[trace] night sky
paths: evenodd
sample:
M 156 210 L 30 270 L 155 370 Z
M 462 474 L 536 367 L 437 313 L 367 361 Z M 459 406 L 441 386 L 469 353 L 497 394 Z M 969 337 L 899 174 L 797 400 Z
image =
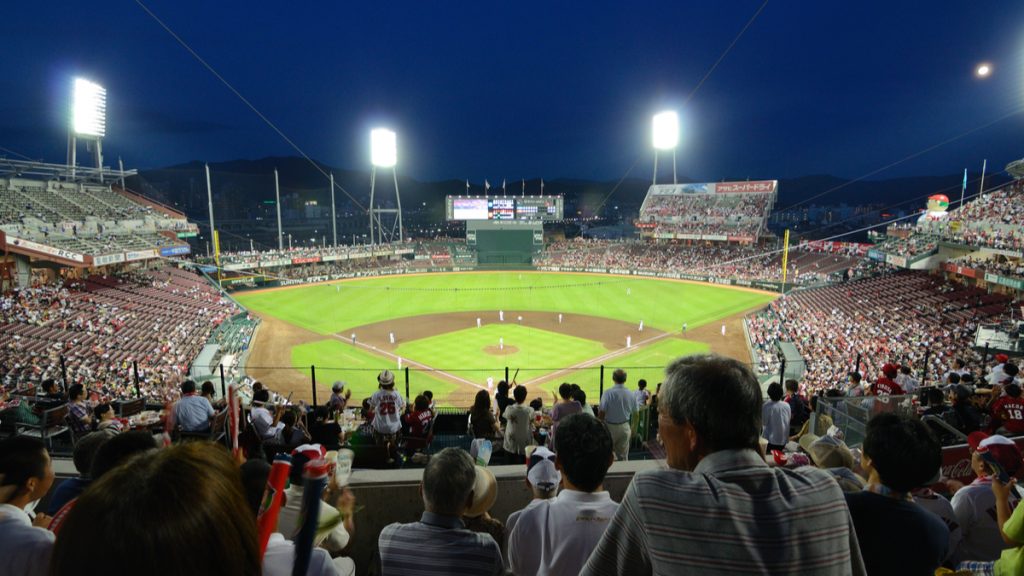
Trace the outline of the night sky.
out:
M 761 4 L 762 0 L 703 2 L 327 2 L 148 0 L 147 5 L 312 158 L 343 168 L 368 168 L 368 129 L 380 123 L 399 133 L 399 170 L 418 179 L 467 178 L 499 183 L 502 177 L 618 179 L 639 159 L 631 175 L 645 179 L 651 172 L 650 116 L 664 107 L 679 109 L 684 140 L 678 152 L 679 172 L 695 179 L 715 180 L 727 177 L 782 178 L 824 173 L 853 178 L 1016 111 L 1015 115 L 875 177 L 940 174 L 979 169 L 983 157 L 999 168 L 1024 152 L 1024 2 L 824 2 L 772 0 L 688 104 L 686 97 Z M 215 161 L 296 153 L 132 0 L 100 2 L 10 2 L 0 22 L 0 147 L 38 159 L 64 162 L 67 96 L 72 75 L 80 74 L 108 87 L 109 113 L 105 151 L 110 165 L 123 156 L 127 167 L 150 168 L 196 160 Z M 993 77 L 979 81 L 972 72 L 982 60 L 994 64 Z

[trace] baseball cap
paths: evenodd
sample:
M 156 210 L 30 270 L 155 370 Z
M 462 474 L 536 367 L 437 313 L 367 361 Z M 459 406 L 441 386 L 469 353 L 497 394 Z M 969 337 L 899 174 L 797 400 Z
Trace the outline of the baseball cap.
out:
M 295 448 L 291 453 L 292 457 L 300 455 L 309 460 L 314 460 L 324 458 L 327 452 L 326 448 L 320 444 L 304 444 Z
M 1000 353 L 1001 354 L 996 354 L 994 358 L 997 363 L 1004 363 L 1008 362 L 1009 358 L 1008 355 Z
M 555 461 L 556 455 L 546 447 L 540 446 L 533 450 L 528 458 L 527 465 L 527 479 L 531 485 L 546 491 L 550 490 L 558 486 L 561 481 L 561 475 L 555 465 Z
M 882 368 L 882 372 L 886 377 L 893 378 L 898 375 L 899 371 L 899 367 L 890 363 L 886 363 Z
M 979 430 L 968 435 L 968 443 L 972 451 L 991 454 L 995 459 L 1005 470 L 1009 475 L 1015 475 L 1022 466 L 1022 454 L 1014 442 L 1002 435 L 989 435 Z
M 829 435 L 819 437 L 813 434 L 806 434 L 801 437 L 799 442 L 801 447 L 810 457 L 813 462 L 820 468 L 852 468 L 854 464 L 854 457 L 844 441 Z
M 471 518 L 478 517 L 490 510 L 497 498 L 497 489 L 496 478 L 490 470 L 484 467 L 475 465 L 476 475 L 473 488 L 473 502 L 469 509 L 465 511 L 464 516 Z
M 378 376 L 378 382 L 382 385 L 388 386 L 394 384 L 394 374 L 390 370 L 384 369 Z
M 332 391 L 337 392 L 339 392 L 343 390 L 345 386 L 345 382 L 341 381 L 335 381 L 332 386 Z

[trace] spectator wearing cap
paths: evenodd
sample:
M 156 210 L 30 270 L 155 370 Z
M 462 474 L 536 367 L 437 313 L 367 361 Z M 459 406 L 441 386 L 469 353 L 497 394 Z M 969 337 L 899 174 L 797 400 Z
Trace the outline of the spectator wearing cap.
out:
M 1005 364 L 1009 362 L 1009 357 L 1005 354 L 1001 353 L 995 355 L 994 359 L 996 363 L 991 370 L 985 377 L 985 381 L 990 385 L 994 385 L 999 384 L 1005 380 L 1006 375 L 1003 369 Z
M 762 406 L 762 435 L 768 442 L 767 448 L 768 452 L 775 450 L 783 451 L 788 440 L 791 416 L 791 410 L 789 404 L 783 401 L 783 386 L 777 382 L 773 382 L 768 387 L 767 391 L 769 398 Z
M 254 391 L 253 396 L 252 408 L 250 412 L 250 419 L 255 429 L 263 441 L 273 440 L 281 429 L 285 426 L 280 420 L 283 415 L 285 409 L 284 405 L 277 406 L 273 414 L 270 411 L 266 406 L 270 399 L 270 394 L 268 390 L 262 387 Z
M 375 439 L 378 444 L 394 443 L 396 436 L 401 428 L 401 417 L 406 404 L 404 398 L 394 390 L 394 374 L 389 370 L 384 370 L 378 376 L 379 389 L 370 397 L 369 404 L 375 414 L 371 423 Z
M 473 493 L 473 502 L 464 514 L 464 521 L 466 528 L 475 532 L 488 534 L 502 546 L 506 540 L 505 524 L 489 515 L 489 511 L 493 506 L 497 498 L 497 483 L 494 474 L 487 468 L 477 465 Z
M 866 483 L 864 479 L 854 472 L 855 461 L 852 453 L 844 441 L 831 434 L 820 436 L 813 434 L 805 434 L 800 438 L 799 443 L 801 447 L 809 456 L 815 466 L 832 474 L 836 479 L 844 493 L 858 492 L 863 489 Z
M 899 371 L 899 367 L 893 364 L 888 363 L 883 366 L 882 371 L 883 375 L 871 386 L 871 393 L 876 396 L 883 395 L 903 395 L 905 390 L 894 380 L 898 377 Z
M 511 534 L 520 516 L 523 512 L 536 506 L 542 501 L 554 498 L 557 493 L 562 477 L 555 464 L 556 455 L 544 446 L 537 446 L 529 453 L 527 464 L 527 473 L 525 481 L 532 494 L 533 498 L 523 509 L 512 512 L 506 520 L 506 534 Z
M 301 524 L 301 512 L 304 482 L 303 471 L 305 464 L 312 460 L 321 459 L 326 455 L 326 449 L 320 445 L 308 444 L 297 447 L 292 453 L 292 464 L 289 477 L 289 485 L 284 494 L 285 500 L 279 513 L 277 531 L 281 533 L 288 539 L 294 538 Z M 332 530 L 326 533 L 317 535 L 315 544 L 321 546 L 333 555 L 340 555 L 350 542 L 350 532 L 354 530 L 354 519 L 350 509 L 342 522 L 335 522 L 342 512 L 327 502 L 320 501 L 320 524 L 336 524 Z
M 506 407 L 503 416 L 506 422 L 503 446 L 510 459 L 518 463 L 524 461 L 527 447 L 533 443 L 532 429 L 535 416 L 534 410 L 526 404 L 527 390 L 525 386 L 518 386 L 512 391 L 514 403 Z
M 351 390 L 346 389 L 346 383 L 342 381 L 335 381 L 332 386 L 332 393 L 329 399 L 328 406 L 331 412 L 342 411 L 347 407 L 347 403 L 351 396 Z
M 30 505 L 42 498 L 49 490 L 55 478 L 51 460 L 42 441 L 20 435 L 0 441 L 0 492 L 7 497 L 0 501 L 0 574 L 23 575 L 47 575 L 55 539 L 54 534 L 46 529 L 51 518 L 44 514 L 31 515 Z
M 578 574 L 597 545 L 619 506 L 603 488 L 604 478 L 614 459 L 612 452 L 612 438 L 604 424 L 590 416 L 580 414 L 566 417 L 555 440 L 556 452 L 556 466 L 562 473 L 563 490 L 555 498 L 541 501 L 534 506 L 522 511 L 509 538 L 508 558 L 511 571 L 518 575 L 545 575 Z
M 996 501 L 997 519 L 997 525 L 1001 527 L 1001 535 L 1005 543 L 1010 547 L 1002 551 L 999 559 L 993 562 L 983 562 L 967 561 L 962 563 L 957 567 L 959 571 L 980 575 L 1015 575 L 1024 574 L 1024 506 L 1018 506 L 1011 511 L 1010 494 L 1016 492 L 1017 479 L 1011 478 L 1008 483 L 1004 484 L 997 478 L 992 479 L 992 490 Z
M 432 457 L 424 470 L 420 488 L 425 510 L 419 521 L 407 524 L 393 523 L 382 530 L 378 540 L 382 575 L 415 574 L 422 576 L 446 576 L 497 575 L 503 573 L 504 565 L 499 546 L 490 535 L 467 530 L 462 520 L 465 511 L 473 505 L 476 468 L 466 450 L 450 447 L 444 449 Z
M 1008 434 L 1024 434 L 1024 398 L 1021 398 L 1021 388 L 1019 384 L 1012 382 L 1003 388 L 1004 395 L 994 401 L 991 408 L 992 420 L 989 429 L 993 431 L 1005 430 Z
M 631 432 L 630 421 L 633 413 L 637 411 L 637 406 L 634 394 L 625 387 L 627 373 L 621 369 L 616 369 L 612 374 L 613 386 L 609 389 L 605 390 L 600 400 L 599 411 L 598 415 L 607 425 L 613 441 L 613 450 L 617 460 L 628 460 L 629 446 Z
M 845 494 L 868 574 L 933 574 L 947 557 L 950 531 L 939 518 L 914 503 L 910 491 L 923 485 L 937 474 L 941 465 L 941 447 L 926 425 L 917 419 L 891 413 L 876 415 L 868 423 L 863 448 L 864 453 L 861 464 L 868 476 L 868 483 L 864 491 Z M 909 553 L 891 554 L 892 534 L 900 534 L 901 544 Z
M 711 354 L 678 358 L 667 367 L 659 402 L 659 430 L 666 452 L 667 470 L 647 470 L 636 473 L 611 523 L 581 573 L 586 576 L 628 574 L 633 576 L 681 574 L 718 575 L 725 573 L 787 573 L 804 570 L 820 575 L 865 574 L 854 529 L 840 489 L 829 473 L 807 466 L 799 468 L 769 467 L 759 452 L 760 421 L 762 402 L 761 387 L 749 367 L 733 359 Z
M 180 430 L 184 432 L 208 432 L 215 413 L 214 409 L 210 402 L 196 393 L 196 384 L 190 380 L 185 380 L 180 387 L 182 397 L 175 403 L 173 411 L 174 420 Z
M 993 492 L 991 475 L 995 472 L 982 456 L 985 452 L 992 456 L 1007 473 L 1013 476 L 1020 470 L 1022 457 L 1020 451 L 1012 441 L 1001 435 L 990 435 L 979 431 L 968 435 L 968 444 L 972 452 L 971 465 L 976 477 L 972 483 L 956 491 L 951 502 L 959 524 L 964 532 L 956 557 L 960 560 L 993 561 L 999 558 L 1002 551 L 1008 547 L 1002 539 L 998 522 L 995 496 Z M 1018 501 L 1017 495 L 1010 495 L 1009 502 L 1013 507 Z

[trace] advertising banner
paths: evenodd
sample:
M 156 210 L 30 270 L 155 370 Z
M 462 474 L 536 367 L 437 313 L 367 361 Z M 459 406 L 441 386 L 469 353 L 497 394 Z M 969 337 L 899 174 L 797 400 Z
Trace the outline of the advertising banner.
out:
M 34 251 L 79 263 L 84 263 L 85 259 L 84 255 L 71 251 L 38 243 L 36 242 L 7 235 L 6 240 L 7 245 Z
M 125 262 L 125 257 L 124 253 L 118 253 L 114 254 L 110 254 L 93 257 L 93 266 L 102 266 L 112 264 Z
M 948 272 L 971 278 L 977 278 L 977 270 L 964 266 L 960 266 L 950 262 L 945 262 L 943 265 L 943 269 Z
M 705 234 L 700 237 L 704 240 L 715 241 L 727 241 L 729 236 L 723 235 L 709 235 Z
M 126 261 L 134 261 L 154 258 L 158 256 L 157 250 L 153 249 L 147 249 L 149 250 L 129 251 L 125 253 L 125 257 Z
M 189 254 L 191 250 L 190 246 L 186 245 L 181 246 L 174 246 L 161 248 L 159 251 L 161 256 L 168 257 L 172 256 L 185 255 Z
M 775 192 L 777 185 L 777 181 L 773 180 L 769 181 L 756 181 L 734 182 L 722 182 L 714 184 L 714 192 L 719 194 L 738 193 L 766 193 Z
M 890 254 L 886 256 L 885 261 L 890 264 L 903 268 L 907 267 L 907 257 Z
M 886 255 L 879 250 L 875 249 L 869 249 L 867 253 L 867 257 L 872 260 L 884 262 L 886 261 Z
M 296 265 L 299 264 L 303 264 L 320 262 L 321 259 L 320 256 L 311 256 L 313 257 L 308 257 L 292 258 L 291 263 Z

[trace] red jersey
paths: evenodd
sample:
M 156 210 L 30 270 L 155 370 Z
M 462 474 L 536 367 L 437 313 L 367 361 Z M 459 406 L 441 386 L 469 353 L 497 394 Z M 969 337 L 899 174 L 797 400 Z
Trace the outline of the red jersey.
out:
M 1024 398 L 1005 396 L 997 400 L 992 406 L 991 411 L 993 418 L 1001 420 L 1001 426 L 1012 433 L 1024 433 Z
M 904 392 L 901 386 L 894 381 L 888 378 L 883 376 L 874 383 L 871 388 L 874 395 L 903 395 Z
M 433 416 L 432 411 L 428 409 L 421 411 L 413 411 L 406 416 L 406 421 L 409 427 L 411 436 L 415 436 L 422 437 L 426 435 L 426 430 Z

